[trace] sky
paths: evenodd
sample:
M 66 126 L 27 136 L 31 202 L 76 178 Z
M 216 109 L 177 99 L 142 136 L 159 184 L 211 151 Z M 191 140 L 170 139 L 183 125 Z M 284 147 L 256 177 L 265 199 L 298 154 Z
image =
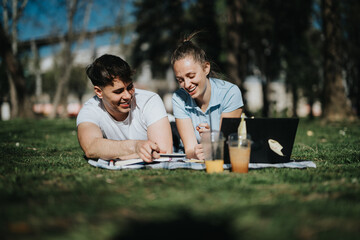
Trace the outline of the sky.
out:
M 66 8 L 65 4 L 66 0 L 29 0 L 24 11 L 23 15 L 20 19 L 18 28 L 19 32 L 18 37 L 20 41 L 45 37 L 51 35 L 61 35 L 65 33 L 67 29 L 66 20 Z M 99 29 L 106 26 L 113 26 L 117 24 L 117 17 L 121 12 L 125 23 L 126 22 L 135 22 L 132 12 L 134 11 L 133 0 L 93 0 L 93 4 L 89 23 L 87 27 L 88 31 Z M 95 45 L 98 46 L 112 44 L 117 42 L 120 38 L 116 38 L 111 34 L 104 34 L 95 38 Z M 85 4 L 91 1 L 87 0 L 78 0 L 82 5 L 76 18 L 78 27 L 83 20 L 82 12 L 84 12 Z M 52 47 L 43 47 L 40 51 L 41 56 L 52 54 Z M 320 28 L 319 23 L 314 15 L 314 26 Z M 89 42 L 85 42 L 84 47 L 89 47 Z M 318 5 L 314 4 L 314 8 L 318 8 Z
M 41 38 L 51 35 L 63 35 L 67 30 L 66 18 L 67 14 L 66 12 L 65 1 L 55 0 L 48 0 L 44 1 L 40 0 L 30 1 L 27 4 L 18 26 L 18 36 L 19 40 L 27 40 Z M 133 11 L 132 1 L 106 0 L 93 0 L 90 19 L 87 28 L 88 31 L 99 29 L 106 26 L 113 26 L 117 24 L 116 20 L 118 15 L 122 10 L 124 22 L 129 22 L 133 21 L 132 11 Z M 96 46 L 105 45 L 112 43 L 113 39 L 111 34 L 104 34 L 96 38 L 95 42 Z M 85 4 L 82 4 L 79 11 L 75 18 L 77 23 L 77 27 L 83 23 L 83 13 L 85 8 Z M 41 56 L 51 54 L 51 48 L 47 47 L 40 50 Z M 88 3 L 90 1 L 84 1 L 84 3 Z M 115 42 L 119 40 L 115 38 Z

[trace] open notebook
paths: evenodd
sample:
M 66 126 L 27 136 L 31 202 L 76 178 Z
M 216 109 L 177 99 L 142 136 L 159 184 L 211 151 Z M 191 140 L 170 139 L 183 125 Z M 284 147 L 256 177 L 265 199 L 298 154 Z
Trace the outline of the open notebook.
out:
M 128 165 L 141 163 L 145 163 L 142 159 L 138 158 L 134 159 L 122 160 L 119 159 L 109 160 L 109 164 L 113 164 L 116 166 L 123 166 Z M 170 161 L 173 159 L 183 158 L 187 155 L 178 153 L 174 153 L 172 154 L 160 154 L 160 158 L 158 159 L 154 159 L 153 162 L 157 163 L 166 161 Z M 101 158 L 100 160 L 102 160 Z

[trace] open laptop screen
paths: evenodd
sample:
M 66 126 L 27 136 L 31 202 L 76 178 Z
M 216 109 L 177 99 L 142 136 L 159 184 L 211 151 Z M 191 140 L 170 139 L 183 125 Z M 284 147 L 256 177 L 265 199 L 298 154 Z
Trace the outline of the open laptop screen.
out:
M 248 133 L 252 141 L 250 161 L 252 163 L 280 163 L 289 162 L 290 160 L 299 120 L 298 118 L 246 118 L 247 135 Z M 227 140 L 230 133 L 236 133 L 241 120 L 240 118 L 223 118 L 222 120 L 221 131 L 226 139 Z M 224 163 L 230 163 L 227 141 L 225 140 L 224 153 Z M 281 148 L 280 152 L 273 149 L 275 145 Z

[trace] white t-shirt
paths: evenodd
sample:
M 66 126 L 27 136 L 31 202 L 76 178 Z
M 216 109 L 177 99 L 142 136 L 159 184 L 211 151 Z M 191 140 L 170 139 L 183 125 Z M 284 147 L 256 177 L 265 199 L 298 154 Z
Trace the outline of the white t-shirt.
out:
M 101 99 L 95 96 L 86 102 L 80 111 L 77 117 L 77 127 L 80 123 L 89 122 L 96 124 L 101 129 L 104 138 L 115 140 L 147 140 L 147 129 L 150 125 L 167 116 L 167 114 L 163 102 L 158 94 L 148 91 L 139 89 L 135 89 L 135 94 L 134 99 L 131 103 L 131 110 L 125 120 L 121 121 L 116 121 L 105 109 Z

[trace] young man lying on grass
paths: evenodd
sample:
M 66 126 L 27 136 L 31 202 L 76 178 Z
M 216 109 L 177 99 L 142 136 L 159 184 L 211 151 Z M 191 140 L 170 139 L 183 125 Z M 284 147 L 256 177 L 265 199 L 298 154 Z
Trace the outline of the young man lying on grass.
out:
M 158 94 L 148 91 L 139 89 L 135 89 L 132 79 L 133 72 L 128 64 L 124 60 L 119 57 L 105 54 L 94 61 L 86 70 L 87 75 L 94 86 L 94 91 L 96 95 L 87 101 L 80 111 L 77 120 L 78 140 L 87 158 L 115 159 L 118 158 L 122 160 L 136 158 L 140 158 L 146 162 L 151 162 L 152 159 L 160 157 L 159 153 L 172 153 L 172 135 L 170 125 L 164 105 Z

